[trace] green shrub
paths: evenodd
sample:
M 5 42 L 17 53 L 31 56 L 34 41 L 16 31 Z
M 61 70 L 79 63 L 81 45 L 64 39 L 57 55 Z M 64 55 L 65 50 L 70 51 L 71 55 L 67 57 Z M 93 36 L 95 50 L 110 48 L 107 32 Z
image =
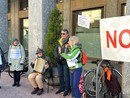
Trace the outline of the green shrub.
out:
M 54 54 L 54 49 L 59 38 L 60 38 L 62 26 L 63 20 L 63 18 L 60 11 L 59 11 L 57 7 L 55 7 L 52 11 L 50 15 L 48 29 L 48 31 L 46 35 L 45 50 L 45 52 L 46 56 L 50 57 L 52 64 L 52 66 L 56 66 L 56 62 Z

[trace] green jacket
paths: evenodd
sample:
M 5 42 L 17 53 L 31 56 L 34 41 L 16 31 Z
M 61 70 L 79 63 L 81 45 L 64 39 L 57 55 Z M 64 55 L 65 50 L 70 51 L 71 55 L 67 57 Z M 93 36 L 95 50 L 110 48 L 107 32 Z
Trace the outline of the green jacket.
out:
M 69 53 L 65 54 L 67 53 L 61 53 L 61 56 L 67 60 L 67 63 L 70 69 L 73 69 L 71 70 L 76 69 L 82 67 L 82 63 L 78 61 L 82 61 L 80 59 L 82 58 L 78 56 L 82 55 L 81 54 L 81 48 L 80 50 L 81 47 L 77 45 L 72 45 L 74 46 L 70 47 Z

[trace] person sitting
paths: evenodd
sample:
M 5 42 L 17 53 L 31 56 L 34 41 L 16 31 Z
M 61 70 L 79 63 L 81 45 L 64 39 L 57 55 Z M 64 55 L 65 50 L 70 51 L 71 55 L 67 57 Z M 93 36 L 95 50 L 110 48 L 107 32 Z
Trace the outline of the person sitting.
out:
M 32 92 L 31 93 L 31 94 L 35 94 L 40 95 L 44 92 L 43 87 L 43 78 L 45 74 L 47 68 L 48 70 L 49 66 L 49 59 L 48 58 L 44 56 L 43 49 L 38 48 L 36 53 L 37 57 L 37 59 L 32 62 L 31 65 L 33 69 L 33 72 L 31 74 L 30 73 L 28 77 L 29 81 L 33 87 L 34 88 Z

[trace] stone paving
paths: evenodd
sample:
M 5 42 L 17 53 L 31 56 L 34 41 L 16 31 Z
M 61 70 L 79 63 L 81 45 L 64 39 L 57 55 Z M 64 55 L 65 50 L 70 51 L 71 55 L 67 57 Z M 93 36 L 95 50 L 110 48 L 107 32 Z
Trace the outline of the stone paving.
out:
M 56 87 L 55 85 L 54 90 L 50 85 L 49 93 L 47 93 L 47 85 L 48 84 L 44 83 L 44 94 L 43 94 L 39 96 L 35 95 L 31 95 L 30 93 L 33 89 L 29 82 L 27 78 L 27 75 L 22 76 L 21 79 L 21 86 L 19 87 L 12 87 L 13 81 L 13 79 L 9 77 L 10 76 L 6 73 L 8 72 L 2 72 L 1 75 L 0 81 L 0 85 L 2 88 L 0 90 L 0 98 L 64 98 L 62 94 L 56 95 L 55 93 L 58 89 L 57 85 Z M 87 68 L 83 68 L 89 70 L 96 67 L 95 65 L 90 64 L 87 65 L 89 66 L 84 66 L 85 67 Z M 117 67 L 116 70 L 117 68 L 121 73 L 120 68 L 121 70 L 121 66 L 114 66 Z M 65 97 L 66 98 L 71 98 L 71 93 L 70 95 Z M 110 98 L 112 97 L 108 97 L 106 98 Z M 101 95 L 100 98 L 102 98 Z M 95 97 L 90 97 L 93 98 Z M 91 65 L 90 67 L 89 65 Z M 89 98 L 88 96 L 87 98 Z
M 13 79 L 9 77 L 10 76 L 6 73 L 8 72 L 2 72 L 1 74 L 0 85 L 2 88 L 0 90 L 0 98 L 64 98 L 62 94 L 56 95 L 55 92 L 59 89 L 56 87 L 54 87 L 54 89 L 51 87 L 49 87 L 49 93 L 47 93 L 47 86 L 45 82 L 44 85 L 44 94 L 40 95 L 41 96 L 35 95 L 31 95 L 30 93 L 32 90 L 33 89 L 30 84 L 28 80 L 25 76 L 21 78 L 21 86 L 19 87 L 12 87 L 13 81 Z M 70 95 L 65 97 L 66 98 L 71 98 L 71 93 Z

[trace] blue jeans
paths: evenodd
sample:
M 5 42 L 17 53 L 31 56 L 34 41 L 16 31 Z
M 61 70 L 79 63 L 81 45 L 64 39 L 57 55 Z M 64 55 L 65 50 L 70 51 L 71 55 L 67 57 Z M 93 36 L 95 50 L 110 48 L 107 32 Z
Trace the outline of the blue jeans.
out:
M 70 91 L 70 87 L 71 89 L 70 84 L 70 74 L 68 65 L 64 64 L 64 66 L 62 63 L 58 63 L 57 67 L 58 65 L 58 72 L 60 85 L 60 90 L 63 90 Z
M 80 80 L 80 78 L 82 71 L 82 67 L 80 68 L 75 69 L 72 73 L 71 71 L 70 78 L 70 82 L 72 90 L 72 97 L 79 98 L 81 98 L 81 96 L 78 85 Z

